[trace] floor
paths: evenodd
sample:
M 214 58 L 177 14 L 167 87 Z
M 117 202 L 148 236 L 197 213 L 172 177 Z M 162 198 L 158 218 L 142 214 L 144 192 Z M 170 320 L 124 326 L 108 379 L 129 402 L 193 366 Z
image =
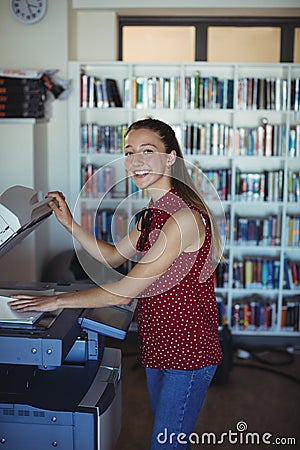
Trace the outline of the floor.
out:
M 276 448 L 283 448 L 291 445 L 295 448 L 300 448 L 300 354 L 296 351 L 294 355 L 261 350 L 248 359 L 241 359 L 234 353 L 234 364 L 229 376 L 227 383 L 213 383 L 209 389 L 200 415 L 196 425 L 194 434 L 191 438 L 194 444 L 192 448 L 206 449 L 219 446 L 223 449 L 244 448 L 271 448 L 263 443 L 263 438 L 273 444 L 282 443 Z M 121 347 L 123 354 L 122 381 L 123 397 L 123 419 L 121 433 L 115 450 L 147 450 L 151 432 L 152 417 L 148 401 L 144 370 L 139 363 L 139 357 L 136 339 L 136 333 L 130 333 L 124 342 L 112 340 L 105 345 Z M 263 358 L 263 363 L 256 358 Z

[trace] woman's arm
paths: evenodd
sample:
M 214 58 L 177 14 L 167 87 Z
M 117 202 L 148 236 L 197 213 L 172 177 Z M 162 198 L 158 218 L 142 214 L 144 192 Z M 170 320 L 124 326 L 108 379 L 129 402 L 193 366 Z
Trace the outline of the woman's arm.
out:
M 142 291 L 148 287 L 169 268 L 182 251 L 186 250 L 192 247 L 200 248 L 204 240 L 205 229 L 203 223 L 199 214 L 187 208 L 175 213 L 164 225 L 160 233 L 158 238 L 151 248 L 126 276 L 119 281 L 83 291 L 58 295 L 52 297 L 36 298 L 22 298 L 10 303 L 11 308 L 23 311 L 35 310 L 42 311 L 52 311 L 61 308 L 88 308 L 109 306 L 128 303 L 133 298 L 138 296 Z
M 90 233 L 82 228 L 74 219 L 62 193 L 57 192 L 50 192 L 46 195 L 55 199 L 55 202 L 50 202 L 50 206 L 59 222 L 64 226 L 67 231 L 73 235 L 73 236 L 90 255 L 99 261 L 111 267 L 118 267 L 135 254 L 136 243 L 140 234 L 135 226 L 120 242 L 115 245 L 106 242 L 95 237 Z

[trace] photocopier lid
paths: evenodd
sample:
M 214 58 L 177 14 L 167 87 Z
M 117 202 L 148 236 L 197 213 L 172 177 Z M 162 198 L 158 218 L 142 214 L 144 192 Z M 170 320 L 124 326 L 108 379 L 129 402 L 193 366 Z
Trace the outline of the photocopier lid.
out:
M 2 256 L 13 248 L 18 243 L 30 233 L 46 218 L 51 215 L 52 211 L 49 204 L 52 199 L 50 198 L 40 201 L 38 199 L 38 193 L 33 189 L 23 186 L 17 185 L 9 188 L 0 194 L 0 256 Z

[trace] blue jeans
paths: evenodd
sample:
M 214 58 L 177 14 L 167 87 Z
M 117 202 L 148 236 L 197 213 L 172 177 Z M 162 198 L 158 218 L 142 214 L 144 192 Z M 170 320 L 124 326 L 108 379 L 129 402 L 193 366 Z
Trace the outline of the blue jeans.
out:
M 192 433 L 208 388 L 216 370 L 216 366 L 211 366 L 193 370 L 184 370 L 166 369 L 166 370 L 146 368 L 147 383 L 151 407 L 154 415 L 154 421 L 151 440 L 150 450 L 190 449 L 189 438 L 190 434 Z

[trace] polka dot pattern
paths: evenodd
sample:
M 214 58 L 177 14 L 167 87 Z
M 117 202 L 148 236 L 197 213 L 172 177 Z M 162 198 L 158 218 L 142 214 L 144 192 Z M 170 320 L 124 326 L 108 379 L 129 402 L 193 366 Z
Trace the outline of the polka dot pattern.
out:
M 218 316 L 211 264 L 209 262 L 211 238 L 208 218 L 193 205 L 186 203 L 175 190 L 171 189 L 157 201 L 149 205 L 153 214 L 150 227 L 150 232 L 144 248 L 144 253 L 152 246 L 169 216 L 183 207 L 188 207 L 201 213 L 205 227 L 206 233 L 204 243 L 200 250 L 193 252 L 182 252 L 165 273 L 147 288 L 142 294 L 138 304 L 138 323 L 142 361 L 143 366 L 152 368 L 189 370 L 207 366 L 220 364 L 222 359 L 222 352 L 218 336 Z M 142 230 L 141 235 L 146 231 Z

